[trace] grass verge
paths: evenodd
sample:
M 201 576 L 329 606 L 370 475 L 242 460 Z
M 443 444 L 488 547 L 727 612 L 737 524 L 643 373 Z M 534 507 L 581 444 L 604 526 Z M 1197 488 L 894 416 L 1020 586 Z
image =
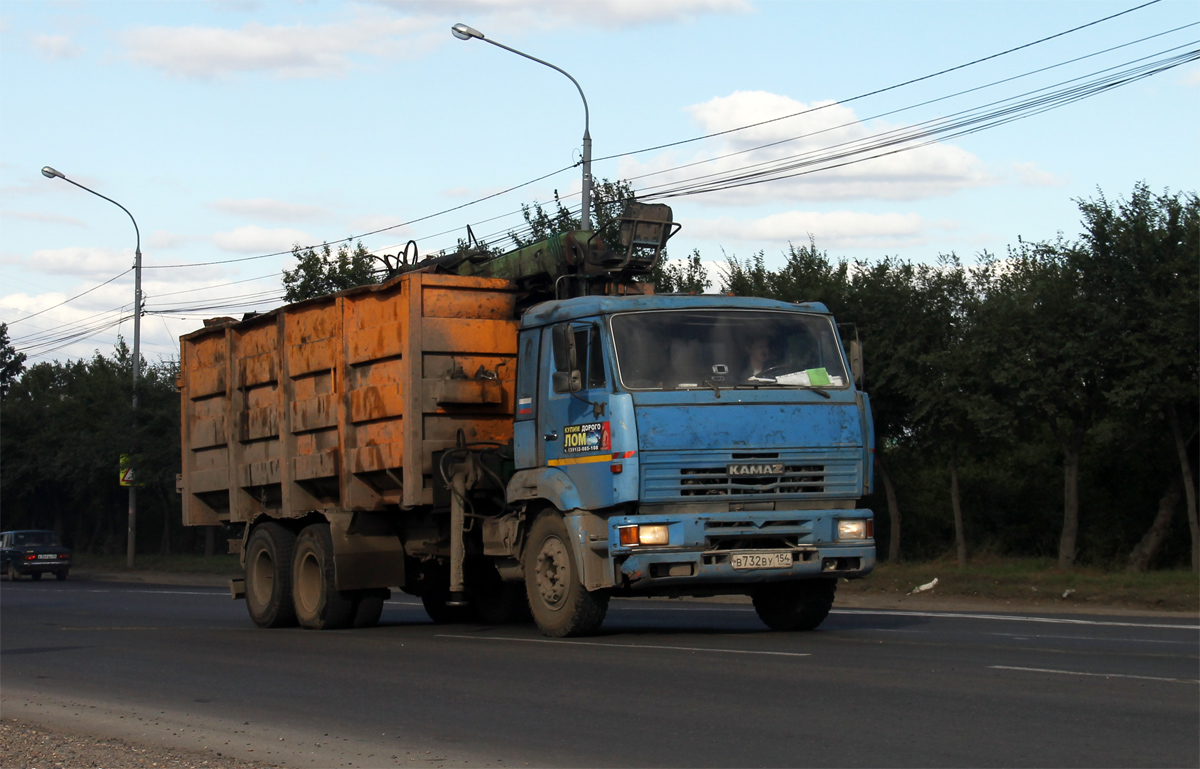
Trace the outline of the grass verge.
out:
M 839 585 L 839 593 L 907 595 L 917 587 L 938 579 L 938 585 L 920 595 L 991 599 L 1044 604 L 1048 606 L 1069 604 L 1196 612 L 1200 611 L 1200 578 L 1192 571 L 1179 569 L 1134 573 L 1082 567 L 1061 571 L 1051 559 L 979 556 L 960 569 L 953 557 L 926 562 L 880 563 L 873 574 L 867 578 Z

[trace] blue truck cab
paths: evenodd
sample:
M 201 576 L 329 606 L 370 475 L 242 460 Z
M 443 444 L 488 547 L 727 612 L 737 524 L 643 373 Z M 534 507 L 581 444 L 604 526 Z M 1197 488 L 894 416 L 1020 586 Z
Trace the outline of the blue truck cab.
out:
M 875 566 L 872 511 L 858 506 L 872 486 L 873 431 L 868 396 L 857 388 L 833 319 L 825 306 L 726 296 L 643 295 L 639 296 L 586 296 L 540 303 L 523 314 L 519 329 L 513 476 L 506 491 L 510 503 L 528 499 L 531 525 L 525 546 L 526 569 L 537 572 L 529 597 L 538 625 L 554 630 L 550 609 L 600 619 L 609 595 L 692 596 L 748 594 L 765 623 L 776 629 L 812 629 L 829 611 L 838 579 L 865 577 Z M 559 528 L 531 522 L 541 511 L 553 516 Z M 577 575 L 576 593 L 557 575 L 568 570 Z M 567 622 L 562 634 L 573 634 L 580 623 Z

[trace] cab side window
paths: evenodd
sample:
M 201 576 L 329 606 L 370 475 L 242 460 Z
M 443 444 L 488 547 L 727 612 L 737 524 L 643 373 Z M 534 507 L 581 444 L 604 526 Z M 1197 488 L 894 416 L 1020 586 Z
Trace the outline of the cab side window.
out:
M 586 389 L 603 389 L 606 385 L 602 346 L 599 334 L 599 328 L 595 323 L 587 326 L 578 327 L 574 329 L 577 360 L 582 380 Z

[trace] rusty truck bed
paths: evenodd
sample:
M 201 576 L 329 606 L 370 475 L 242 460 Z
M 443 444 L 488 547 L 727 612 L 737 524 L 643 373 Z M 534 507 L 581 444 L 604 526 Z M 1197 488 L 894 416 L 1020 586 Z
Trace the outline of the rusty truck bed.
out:
M 433 452 L 453 446 L 460 431 L 467 442 L 511 440 L 517 330 L 515 286 L 506 280 L 413 272 L 386 282 L 292 304 L 241 322 L 226 321 L 181 337 L 182 476 L 183 520 L 188 526 L 250 521 L 257 516 L 296 517 L 315 510 L 374 511 L 431 504 L 433 488 Z

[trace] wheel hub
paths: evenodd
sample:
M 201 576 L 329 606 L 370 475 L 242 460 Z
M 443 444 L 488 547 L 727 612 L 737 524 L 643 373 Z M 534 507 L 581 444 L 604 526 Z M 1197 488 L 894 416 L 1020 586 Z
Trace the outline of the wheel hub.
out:
M 535 570 L 537 587 L 541 598 L 545 605 L 551 608 L 558 608 L 565 599 L 569 584 L 570 567 L 568 553 L 563 542 L 558 537 L 551 537 L 545 541 L 537 555 Z

